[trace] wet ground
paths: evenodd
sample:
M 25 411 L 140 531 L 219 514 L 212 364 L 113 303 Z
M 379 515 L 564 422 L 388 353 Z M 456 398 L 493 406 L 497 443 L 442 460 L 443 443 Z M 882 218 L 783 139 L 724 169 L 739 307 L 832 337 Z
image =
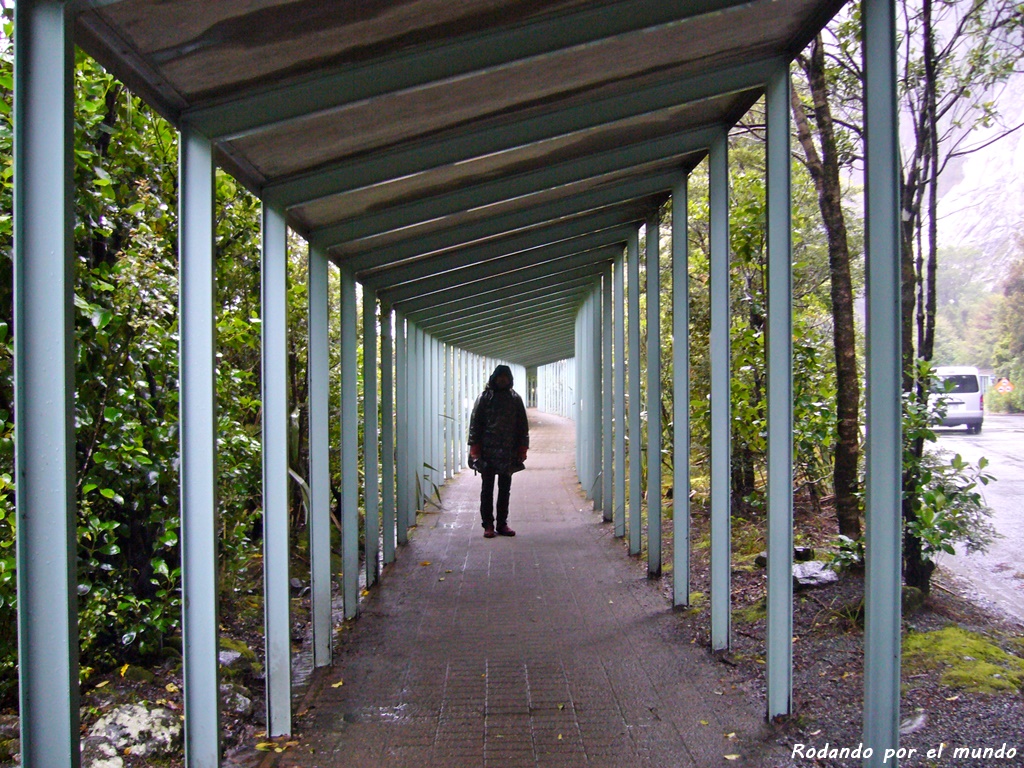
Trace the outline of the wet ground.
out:
M 531 449 L 526 471 L 514 476 L 510 522 L 518 536 L 484 539 L 477 512 L 480 479 L 466 471 L 445 486 L 441 511 L 421 515 L 408 544 L 364 602 L 361 616 L 339 633 L 333 668 L 316 674 L 286 750 L 273 758 L 279 768 L 327 766 L 502 766 L 672 766 L 777 765 L 781 749 L 769 740 L 761 701 L 733 680 L 733 669 L 716 661 L 682 631 L 686 617 L 672 611 L 658 581 L 650 581 L 581 495 L 573 472 L 572 422 L 531 411 Z
M 968 554 L 960 547 L 956 556 L 944 556 L 939 559 L 940 568 L 969 596 L 1020 621 L 1024 620 L 1024 497 L 1024 414 L 987 414 L 981 434 L 969 435 L 963 428 L 938 430 L 938 447 L 958 454 L 974 464 L 983 456 L 990 461 L 986 471 L 998 480 L 983 489 L 986 501 L 993 511 L 992 521 L 996 530 L 1002 537 L 995 540 L 987 552 Z

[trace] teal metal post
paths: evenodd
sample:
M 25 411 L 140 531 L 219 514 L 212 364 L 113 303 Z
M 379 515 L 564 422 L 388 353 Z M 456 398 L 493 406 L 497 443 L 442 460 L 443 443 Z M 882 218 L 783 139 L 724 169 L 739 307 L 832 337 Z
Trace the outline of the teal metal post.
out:
M 673 607 L 689 606 L 690 582 L 690 433 L 689 409 L 690 393 L 688 242 L 688 177 L 683 175 L 673 189 L 672 200 L 672 321 L 673 345 Z
M 358 414 L 357 391 L 357 317 L 356 284 L 350 271 L 343 268 L 340 275 L 340 338 L 341 376 L 340 386 L 341 430 L 341 509 L 342 589 L 345 619 L 354 618 L 358 612 L 359 555 L 358 472 Z
M 601 284 L 596 282 L 589 300 L 588 335 L 590 362 L 588 374 L 589 388 L 591 394 L 590 419 L 592 438 L 590 442 L 591 485 L 595 511 L 603 509 L 603 483 L 602 466 L 604 437 L 603 430 L 603 395 L 601 387 L 602 378 L 601 341 Z
M 661 502 L 661 384 L 660 293 L 660 224 L 657 211 L 647 219 L 645 244 L 646 248 L 647 334 L 647 410 L 648 442 L 647 483 L 648 538 L 648 577 L 659 577 L 662 571 L 661 530 L 662 511 Z
M 263 424 L 263 517 L 267 716 L 268 736 L 272 738 L 291 733 L 291 665 L 289 504 L 288 443 L 289 420 L 288 394 L 287 259 L 287 232 L 283 214 L 264 204 L 262 240 L 262 402 Z
M 410 516 L 411 501 L 410 418 L 411 398 L 408 372 L 409 348 L 406 319 L 397 311 L 395 315 L 396 411 L 395 417 L 396 495 L 396 539 L 398 545 L 406 545 L 407 539 L 408 520 Z
M 395 560 L 395 539 L 396 517 L 394 393 L 394 349 L 393 314 L 390 307 L 382 303 L 380 309 L 381 423 L 382 526 L 383 530 L 383 561 L 385 565 Z
M 768 369 L 767 386 L 767 528 L 767 719 L 791 713 L 792 687 L 792 639 L 793 455 L 792 312 L 791 262 L 790 99 L 789 66 L 773 71 L 767 85 L 767 181 L 768 313 L 766 347 Z
M 20 691 L 21 764 L 29 768 L 78 766 L 80 761 L 75 477 L 73 291 L 73 77 L 74 55 L 72 33 L 66 2 L 21 2 L 15 6 L 14 235 L 15 452 L 17 528 L 17 579 Z
M 186 129 L 181 133 L 179 157 L 180 190 L 179 211 L 179 376 L 181 520 L 181 556 L 183 603 L 183 650 L 186 760 L 189 765 L 219 766 L 220 712 L 218 676 L 218 542 L 216 374 L 216 272 L 214 264 L 214 169 L 211 142 Z
M 901 535 L 901 313 L 898 114 L 896 92 L 895 4 L 893 0 L 866 0 L 862 6 L 864 38 L 866 153 L 866 422 L 866 573 L 864 743 L 875 751 L 865 766 L 883 766 L 884 750 L 898 748 L 900 715 Z
M 364 409 L 363 420 L 364 494 L 364 549 L 367 587 L 374 585 L 379 579 L 379 569 L 381 525 L 379 503 L 379 472 L 377 370 L 377 335 L 376 296 L 373 290 L 363 287 L 363 378 L 364 390 L 363 401 Z
M 614 535 L 620 538 L 625 536 L 626 460 L 625 383 L 625 317 L 626 299 L 624 293 L 624 255 L 615 260 L 613 267 L 614 345 L 614 454 L 613 458 L 614 470 L 614 494 L 613 519 Z
M 627 244 L 627 258 L 628 326 L 629 342 L 628 355 L 629 387 L 629 554 L 638 556 L 641 551 L 641 448 L 640 337 L 639 232 L 635 229 L 630 235 Z
M 710 261 L 711 325 L 710 329 L 711 489 L 711 636 L 712 650 L 727 650 L 731 644 L 730 545 L 731 527 L 730 426 L 730 344 L 728 156 L 727 131 L 723 129 L 709 147 Z
M 612 280 L 610 270 L 602 277 L 602 311 L 601 315 L 602 373 L 601 377 L 603 393 L 602 438 L 603 455 L 602 460 L 602 512 L 604 522 L 612 522 L 613 514 L 613 413 L 614 397 L 612 359 L 612 332 L 613 328 L 612 313 Z
M 329 429 L 329 324 L 328 259 L 322 250 L 310 247 L 308 257 L 308 372 L 309 406 L 308 426 L 309 440 L 309 537 L 312 623 L 314 667 L 329 666 L 332 660 L 330 480 Z

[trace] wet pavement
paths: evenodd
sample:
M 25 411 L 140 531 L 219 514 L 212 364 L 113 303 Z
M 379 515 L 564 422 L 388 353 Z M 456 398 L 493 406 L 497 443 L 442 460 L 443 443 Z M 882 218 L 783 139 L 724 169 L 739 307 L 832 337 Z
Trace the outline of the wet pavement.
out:
M 1021 555 L 1024 550 L 1024 414 L 987 414 L 981 434 L 971 435 L 960 429 L 936 429 L 938 448 L 958 454 L 975 465 L 983 456 L 990 462 L 984 471 L 997 479 L 981 489 L 986 502 L 993 511 L 991 522 L 1001 536 L 992 543 L 987 552 L 966 553 L 964 546 L 957 546 L 957 556 L 939 556 L 940 575 L 948 575 L 967 596 L 1024 624 L 1024 560 Z
M 761 698 L 731 683 L 729 667 L 714 660 L 706 650 L 683 641 L 680 626 L 688 617 L 672 611 L 659 581 L 651 581 L 580 494 L 574 473 L 572 422 L 530 410 L 532 446 L 526 470 L 514 476 L 510 522 L 518 536 L 483 539 L 478 514 L 479 477 L 466 470 L 442 489 L 443 510 L 421 515 L 408 543 L 365 601 L 360 618 L 339 632 L 333 668 L 318 672 L 297 716 L 291 745 L 269 761 L 280 768 L 472 766 L 656 766 L 660 767 L 786 765 L 787 752 L 769 742 Z

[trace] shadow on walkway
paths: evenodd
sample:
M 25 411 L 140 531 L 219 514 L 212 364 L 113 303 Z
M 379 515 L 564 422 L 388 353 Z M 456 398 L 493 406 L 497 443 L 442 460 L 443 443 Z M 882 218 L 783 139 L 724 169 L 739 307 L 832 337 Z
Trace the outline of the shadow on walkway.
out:
M 530 410 L 532 446 L 526 470 L 514 476 L 510 522 L 518 537 L 483 539 L 478 514 L 479 477 L 466 470 L 442 489 L 443 510 L 422 514 L 407 546 L 365 603 L 361 618 L 339 634 L 333 669 L 320 676 L 306 699 L 308 710 L 296 719 L 296 745 L 277 757 L 277 766 L 413 767 L 528 766 L 754 766 L 779 764 L 780 754 L 768 747 L 760 699 L 725 681 L 729 671 L 700 648 L 679 641 L 681 615 L 673 613 L 657 582 L 650 582 L 579 492 L 573 469 L 573 424 L 564 419 Z

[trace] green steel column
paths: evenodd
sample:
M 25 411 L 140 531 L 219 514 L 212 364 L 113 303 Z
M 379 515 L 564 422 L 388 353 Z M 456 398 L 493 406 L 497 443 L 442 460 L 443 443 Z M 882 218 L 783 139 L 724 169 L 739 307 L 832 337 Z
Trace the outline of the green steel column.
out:
M 377 388 L 377 324 L 375 291 L 364 286 L 363 293 L 363 379 L 364 388 L 363 403 L 364 408 L 363 423 L 364 490 L 364 526 L 365 538 L 364 549 L 367 587 L 374 585 L 379 577 L 379 564 L 381 528 L 379 506 L 379 469 L 378 426 L 379 422 Z
M 628 323 L 629 345 L 628 353 L 629 389 L 629 553 L 637 556 L 641 551 L 641 433 L 640 370 L 640 328 L 639 233 L 635 229 L 630 235 L 627 245 L 627 256 L 628 278 L 627 282 L 628 302 Z
M 264 204 L 262 240 L 262 316 L 261 320 L 262 352 L 262 393 L 263 517 L 267 716 L 268 736 L 272 738 L 291 733 L 291 664 L 289 503 L 288 446 L 289 417 L 288 400 L 287 251 L 287 232 L 283 214 Z
M 409 339 L 405 318 L 397 311 L 395 315 L 396 367 L 396 417 L 395 421 L 396 491 L 396 537 L 398 545 L 405 545 L 407 541 L 408 520 L 410 516 L 412 489 L 410 451 L 411 440 L 410 431 L 410 417 L 411 401 L 408 371 Z
M 79 766 L 79 690 L 74 453 L 73 222 L 73 39 L 66 3 L 19 1 L 15 7 L 14 238 L 15 468 L 17 523 L 17 576 L 20 694 L 21 762 L 27 768 Z
M 308 367 L 309 413 L 308 421 L 310 509 L 309 536 L 311 597 L 314 667 L 329 666 L 332 660 L 331 567 L 330 477 L 329 434 L 329 324 L 328 261 L 324 251 L 310 247 L 308 257 Z
M 180 137 L 179 166 L 179 377 L 181 520 L 181 555 L 183 606 L 183 648 L 186 763 L 191 766 L 219 766 L 220 714 L 217 655 L 218 649 L 218 534 L 216 377 L 216 270 L 214 264 L 214 169 L 211 142 L 185 128 Z
M 729 234 L 728 143 L 727 132 L 724 128 L 711 144 L 709 155 L 711 325 L 710 329 L 711 487 L 711 650 L 727 650 L 731 644 L 730 545 L 731 528 L 730 365 Z
M 341 428 L 341 533 L 343 598 L 345 619 L 354 618 L 358 612 L 359 581 L 358 438 L 357 345 L 357 316 L 356 283 L 351 272 L 343 268 L 340 275 L 340 298 Z
M 624 256 L 615 260 L 613 267 L 614 343 L 614 458 L 614 494 L 613 517 L 614 535 L 620 538 L 625 536 L 626 460 L 625 383 L 625 317 L 626 299 L 624 293 L 624 264 L 625 260 Z
M 610 270 L 602 277 L 602 311 L 601 315 L 602 371 L 601 379 L 603 392 L 602 441 L 603 450 L 602 463 L 602 512 L 604 522 L 612 522 L 613 514 L 613 408 L 614 395 L 612 361 L 612 283 Z
M 792 694 L 792 649 L 793 449 L 792 337 L 790 131 L 790 86 L 788 66 L 772 73 L 767 85 L 767 182 L 768 312 L 766 350 L 768 364 L 767 393 L 768 440 L 767 447 L 767 527 L 767 719 L 790 714 Z
M 866 411 L 866 584 L 864 742 L 875 751 L 865 765 L 881 767 L 885 749 L 896 749 L 899 740 L 901 587 L 901 360 L 899 167 L 898 118 L 896 90 L 895 0 L 865 0 L 862 7 L 864 39 L 866 154 Z
M 381 409 L 382 499 L 383 561 L 385 565 L 395 560 L 395 530 L 396 526 L 395 503 L 396 494 L 395 479 L 394 383 L 393 378 L 394 357 L 393 320 L 391 308 L 382 302 L 380 322 L 381 328 L 380 348 L 381 368 Z
M 688 250 L 688 177 L 683 176 L 673 189 L 672 200 L 672 318 L 673 340 L 673 606 L 678 607 L 688 606 L 690 590 L 690 428 L 689 414 L 690 388 L 689 384 L 690 368 Z
M 660 576 L 662 568 L 661 535 L 661 397 L 660 362 L 661 350 L 660 327 L 660 224 L 657 211 L 646 220 L 646 243 L 647 338 L 647 414 L 648 436 L 647 488 L 648 534 L 648 577 Z
M 590 372 L 590 382 L 592 406 L 591 411 L 591 428 L 593 436 L 591 443 L 591 458 L 594 511 L 602 510 L 604 505 L 603 486 L 603 470 L 602 465 L 604 449 L 603 418 L 604 408 L 602 386 L 602 347 L 601 332 L 602 326 L 601 311 L 602 301 L 601 284 L 596 282 L 590 299 L 589 348 L 591 357 Z

